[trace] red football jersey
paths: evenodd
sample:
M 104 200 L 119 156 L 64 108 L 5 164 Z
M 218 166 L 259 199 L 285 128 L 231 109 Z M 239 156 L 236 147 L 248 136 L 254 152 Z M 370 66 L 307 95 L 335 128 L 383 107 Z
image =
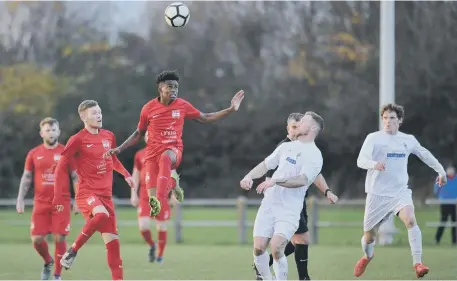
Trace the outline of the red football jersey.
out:
M 100 129 L 98 134 L 92 134 L 85 129 L 83 129 L 71 137 L 61 155 L 69 159 L 74 158 L 79 179 L 78 184 L 78 190 L 76 196 L 96 195 L 109 197 L 112 196 L 113 169 L 115 169 L 125 176 L 129 176 L 128 172 L 124 168 L 115 155 L 108 158 L 103 158 L 103 154 L 112 147 L 116 147 L 116 142 L 114 134 L 108 130 Z M 116 165 L 120 165 L 120 168 L 116 168 Z
M 33 173 L 34 177 L 33 183 L 34 187 L 34 200 L 37 202 L 42 202 L 51 203 L 54 195 L 54 172 L 61 155 L 64 150 L 64 146 L 60 143 L 56 148 L 50 149 L 46 148 L 43 143 L 29 151 L 26 158 L 25 165 L 25 170 Z M 70 173 L 76 169 L 72 160 L 68 167 L 65 171 L 67 180 L 62 182 L 62 195 L 66 197 L 70 197 Z
M 145 180 L 146 170 L 144 169 L 145 155 L 145 149 L 141 149 L 135 154 L 134 161 L 134 168 L 135 168 L 140 172 L 139 189 L 140 189 L 139 194 L 142 199 L 144 196 L 148 197 L 146 185 Z
M 140 117 L 138 129 L 142 131 L 148 130 L 148 142 L 146 148 L 146 152 L 145 159 L 148 160 L 161 153 L 168 148 L 175 147 L 181 150 L 183 149 L 182 135 L 184 122 L 184 118 L 193 119 L 200 117 L 200 111 L 198 110 L 188 102 L 180 98 L 178 98 L 168 105 L 164 105 L 159 102 L 158 98 L 155 98 L 143 106 Z

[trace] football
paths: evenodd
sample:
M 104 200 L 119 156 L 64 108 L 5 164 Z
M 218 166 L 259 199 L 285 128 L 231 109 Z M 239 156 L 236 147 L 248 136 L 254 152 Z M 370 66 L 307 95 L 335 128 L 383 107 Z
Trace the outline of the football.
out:
M 174 2 L 167 7 L 165 11 L 165 20 L 168 25 L 174 27 L 181 27 L 185 26 L 188 22 L 190 17 L 190 11 L 188 7 L 183 3 L 179 2 Z

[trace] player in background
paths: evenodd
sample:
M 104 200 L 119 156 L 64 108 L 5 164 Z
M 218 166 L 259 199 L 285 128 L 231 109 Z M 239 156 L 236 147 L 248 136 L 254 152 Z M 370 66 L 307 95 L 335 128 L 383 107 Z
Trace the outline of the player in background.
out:
M 297 132 L 297 140 L 281 144 L 275 151 L 248 173 L 240 182 L 241 187 L 248 190 L 252 187 L 253 180 L 262 177 L 267 171 L 278 167 L 271 179 L 266 180 L 257 187 L 257 193 L 266 193 L 257 214 L 254 226 L 254 257 L 255 265 L 263 280 L 273 280 L 268 264 L 269 256 L 265 248 L 270 244 L 274 260 L 273 264 L 276 280 L 286 280 L 288 272 L 287 259 L 284 254 L 285 247 L 298 228 L 304 197 L 309 186 L 321 172 L 323 161 L 322 155 L 314 140 L 323 128 L 324 123 L 322 117 L 313 112 L 307 112 L 300 122 Z
M 144 163 L 145 149 L 143 148 L 136 153 L 134 157 L 134 166 L 132 174 L 133 180 L 134 178 L 135 187 L 132 191 L 131 196 L 131 202 L 133 206 L 138 208 L 138 220 L 140 232 L 145 241 L 149 246 L 149 261 L 153 263 L 156 259 L 156 246 L 151 234 L 150 227 L 150 219 L 151 221 L 148 192 L 146 188 Z M 167 223 L 171 215 L 169 204 L 167 204 L 161 208 L 163 208 L 160 214 L 156 218 L 156 226 L 158 233 L 158 249 L 157 262 L 162 263 L 164 251 L 167 240 Z M 178 175 L 174 169 L 171 175 L 175 180 L 178 186 L 179 184 Z M 148 139 L 148 133 L 146 132 L 144 139 L 147 144 Z
M 148 142 L 146 146 L 145 160 L 146 178 L 146 184 L 148 191 L 151 217 L 155 217 L 160 214 L 162 206 L 166 204 L 168 200 L 167 195 L 171 186 L 178 201 L 182 202 L 184 194 L 182 189 L 176 187 L 172 178 L 170 181 L 171 169 L 177 169 L 180 164 L 182 159 L 183 147 L 182 135 L 184 123 L 184 119 L 193 119 L 201 123 L 210 123 L 218 120 L 238 110 L 241 103 L 244 97 L 244 92 L 240 91 L 232 98 L 230 107 L 218 112 L 208 113 L 203 113 L 198 110 L 191 104 L 184 99 L 178 98 L 179 76 L 175 71 L 164 71 L 157 76 L 156 82 L 158 87 L 159 96 L 146 103 L 141 110 L 140 119 L 136 130 L 122 145 L 107 152 L 106 156 L 119 154 L 127 148 L 136 144 L 143 135 L 148 131 Z M 156 187 L 156 195 L 153 194 L 154 187 Z
M 81 232 L 62 258 L 60 262 L 64 268 L 69 269 L 74 261 L 78 251 L 96 231 L 100 232 L 107 250 L 107 260 L 113 280 L 123 280 L 123 272 L 114 206 L 112 199 L 113 169 L 123 175 L 129 186 L 134 187 L 133 179 L 115 155 L 108 158 L 103 157 L 104 153 L 109 149 L 116 146 L 116 141 L 113 133 L 102 128 L 102 112 L 97 102 L 92 100 L 86 100 L 79 105 L 78 110 L 81 119 L 84 123 L 84 128 L 70 138 L 66 145 L 56 169 L 55 189 L 53 203 L 58 211 L 65 212 L 65 206 L 63 200 L 62 187 L 65 180 L 65 166 L 69 159 L 74 158 L 79 179 L 78 189 L 76 195 L 76 202 L 86 222 Z
M 368 264 L 374 258 L 374 248 L 376 231 L 380 223 L 391 213 L 397 215 L 406 226 L 413 260 L 413 268 L 418 279 L 429 273 L 429 268 L 422 263 L 422 238 L 421 231 L 416 221 L 411 189 L 408 188 L 408 176 L 407 167 L 409 154 L 413 153 L 426 164 L 437 172 L 439 176 L 439 185 L 446 184 L 446 174 L 444 169 L 438 161 L 426 148 L 422 147 L 414 136 L 400 132 L 398 127 L 402 124 L 404 117 L 404 107 L 394 104 L 387 104 L 381 108 L 381 116 L 383 124 L 383 130 L 369 134 L 364 141 L 357 160 L 357 167 L 367 170 L 365 186 L 365 192 L 367 193 L 364 218 L 364 234 L 361 240 L 362 249 L 365 254 L 356 264 L 354 270 L 354 275 L 359 278 L 364 272 Z
M 41 280 L 48 280 L 51 276 L 51 272 L 54 261 L 60 259 L 66 251 L 66 243 L 65 238 L 68 234 L 70 230 L 71 203 L 70 190 L 70 174 L 75 190 L 77 183 L 77 176 L 74 165 L 67 165 L 63 167 L 62 190 L 64 198 L 62 203 L 67 209 L 63 212 L 59 213 L 55 212 L 52 203 L 54 192 L 54 171 L 64 149 L 64 146 L 57 141 L 60 135 L 59 124 L 57 120 L 49 117 L 44 119 L 40 123 L 40 135 L 43 140 L 43 144 L 37 146 L 30 150 L 26 158 L 24 171 L 21 180 L 18 195 L 16 209 L 19 214 L 24 213 L 25 206 L 24 199 L 28 191 L 33 183 L 34 189 L 34 201 L 31 219 L 31 238 L 34 247 L 38 253 L 44 260 L 44 267 L 41 273 Z M 50 233 L 54 234 L 55 247 L 54 258 L 52 258 L 49 252 L 46 237 Z M 54 269 L 54 279 L 59 281 L 61 273 L 62 266 L 57 262 Z
M 307 222 L 308 220 L 306 204 L 306 199 L 308 194 L 307 191 L 303 202 L 303 206 L 300 215 L 299 227 L 298 228 L 285 248 L 284 253 L 286 257 L 293 253 L 294 253 L 299 279 L 300 280 L 310 280 L 308 269 L 308 252 L 309 236 Z M 301 113 L 291 113 L 287 119 L 287 137 L 279 143 L 278 146 L 286 142 L 290 142 L 296 140 L 297 129 L 304 115 Z M 315 179 L 314 183 L 325 195 L 331 203 L 335 203 L 338 199 L 331 191 L 321 173 Z M 271 179 L 275 170 L 269 170 L 266 174 L 266 180 Z M 263 280 L 262 278 L 254 263 L 254 269 L 256 273 L 256 280 Z M 273 266 L 273 255 L 270 253 L 269 260 L 269 266 Z

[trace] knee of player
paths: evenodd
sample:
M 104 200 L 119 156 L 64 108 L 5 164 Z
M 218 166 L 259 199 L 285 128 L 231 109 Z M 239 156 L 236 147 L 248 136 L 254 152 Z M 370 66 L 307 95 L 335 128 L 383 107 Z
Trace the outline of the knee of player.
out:
M 139 217 L 138 220 L 139 227 L 140 231 L 144 231 L 149 230 L 150 224 L 150 218 L 148 217 Z
M 266 249 L 261 247 L 254 247 L 254 254 L 255 256 L 259 256 L 265 253 Z
M 404 223 L 407 228 L 411 228 L 415 226 L 417 224 L 416 221 L 415 217 L 409 217 L 405 219 L 404 222 Z
M 165 221 L 156 221 L 156 230 L 159 231 L 166 231 L 167 229 L 167 222 Z
M 308 245 L 309 243 L 309 235 L 307 231 L 306 233 L 296 234 L 294 235 L 292 239 L 292 243 L 295 245 L 299 244 L 304 245 Z
M 67 236 L 60 234 L 54 234 L 54 239 L 56 243 L 65 241 L 65 237 Z
M 113 241 L 114 240 L 118 239 L 118 235 L 113 233 L 102 233 L 102 238 L 105 244 L 105 245 Z
M 107 218 L 109 218 L 109 216 L 110 216 L 108 211 L 104 206 L 100 205 L 98 206 L 97 206 L 93 209 L 92 213 L 94 216 L 97 215 L 106 215 Z
M 32 238 L 31 239 L 34 244 L 39 244 L 43 242 L 45 238 L 45 236 L 39 235 L 34 235 L 30 237 Z
M 284 257 L 284 249 L 277 245 L 272 245 L 271 247 L 272 255 L 275 260 L 279 260 L 283 255 Z

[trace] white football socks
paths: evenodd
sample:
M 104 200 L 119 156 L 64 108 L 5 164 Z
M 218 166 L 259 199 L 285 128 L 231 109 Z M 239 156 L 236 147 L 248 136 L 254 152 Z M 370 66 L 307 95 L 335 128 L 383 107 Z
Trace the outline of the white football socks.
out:
M 263 277 L 263 280 L 273 280 L 272 275 L 270 270 L 269 263 L 270 260 L 268 251 L 265 251 L 262 255 L 256 256 L 254 254 L 254 263 L 261 276 Z
M 417 263 L 422 263 L 421 257 L 422 255 L 422 238 L 421 231 L 418 225 L 416 225 L 411 228 L 408 228 L 408 237 L 411 250 L 411 252 L 413 260 L 413 265 Z
M 288 265 L 287 258 L 285 255 L 278 260 L 273 260 L 273 267 L 275 274 L 276 280 L 287 280 L 288 274 Z
M 362 236 L 361 243 L 363 252 L 364 252 L 367 257 L 371 259 L 373 256 L 374 252 L 374 248 L 375 242 L 373 241 L 372 243 L 368 244 L 365 242 L 365 240 L 364 236 Z

